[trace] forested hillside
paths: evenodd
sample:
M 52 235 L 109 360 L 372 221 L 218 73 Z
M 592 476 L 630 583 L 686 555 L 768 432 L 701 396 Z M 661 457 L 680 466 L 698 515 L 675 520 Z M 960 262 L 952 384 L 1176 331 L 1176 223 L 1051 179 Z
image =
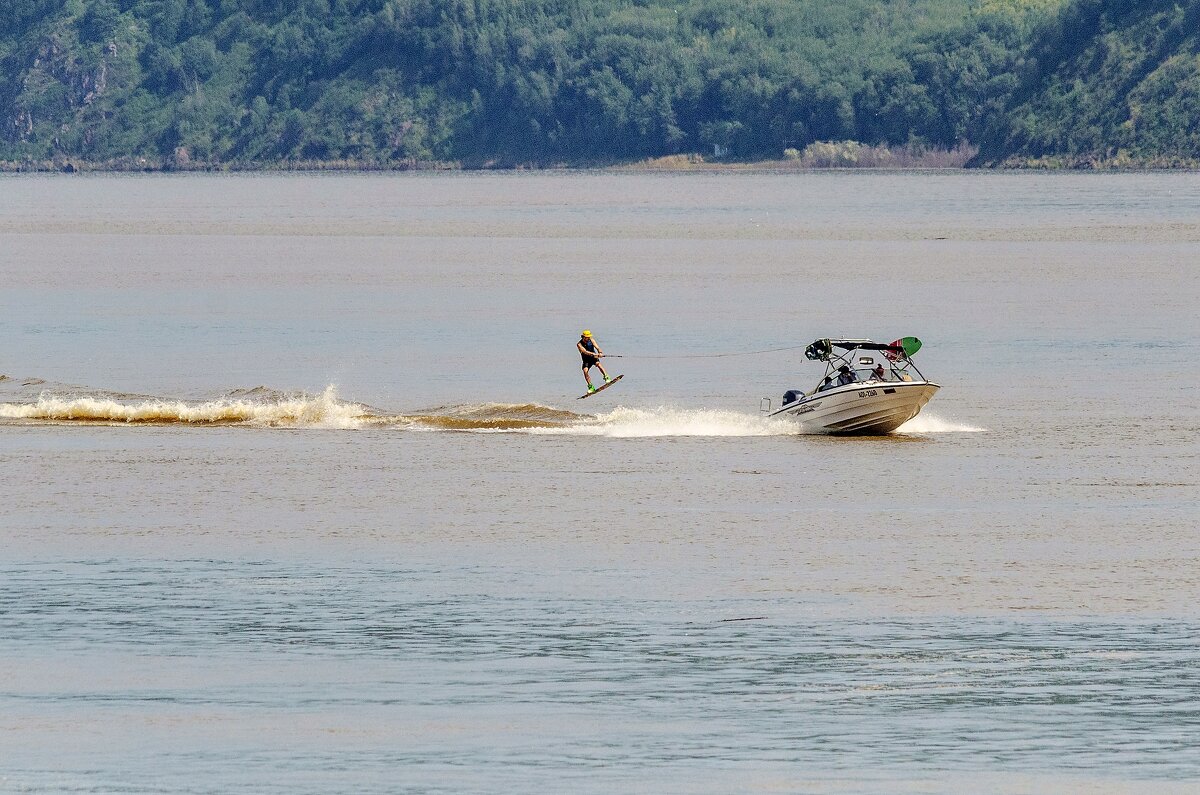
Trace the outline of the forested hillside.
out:
M 0 0 L 0 161 L 30 164 L 77 162 L 110 167 L 263 167 L 321 163 L 384 167 L 436 161 L 475 166 L 609 163 L 695 152 L 735 159 L 778 158 L 820 141 L 855 141 L 865 145 L 947 150 L 966 142 L 985 144 L 980 161 L 1014 163 L 1060 155 L 1069 161 L 1200 157 L 1195 120 L 1200 107 L 1196 43 L 1198 0 L 1176 2 L 1104 0 L 585 0 Z
M 167 165 L 189 163 L 236 164 L 348 160 L 365 164 L 429 159 L 479 164 L 608 162 L 722 148 L 735 158 L 780 157 L 784 149 L 823 140 L 943 147 L 976 137 L 1001 109 L 1039 10 L 1056 5 L 1055 0 L 676 0 L 67 0 L 0 0 L 0 123 L 0 159 L 16 162 L 74 158 L 96 163 Z
M 994 116 L 984 137 L 979 161 L 986 164 L 1070 166 L 1200 166 L 1200 0 L 1073 0 L 1032 40 L 1022 80 L 1006 114 Z

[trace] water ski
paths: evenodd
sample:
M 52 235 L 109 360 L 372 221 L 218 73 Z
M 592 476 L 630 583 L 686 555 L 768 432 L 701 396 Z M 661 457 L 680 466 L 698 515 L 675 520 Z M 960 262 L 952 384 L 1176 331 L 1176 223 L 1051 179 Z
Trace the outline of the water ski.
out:
M 584 399 L 604 390 L 620 381 L 625 376 L 621 375 L 618 375 L 609 381 L 598 387 L 593 391 L 588 392 L 580 396 L 576 399 Z

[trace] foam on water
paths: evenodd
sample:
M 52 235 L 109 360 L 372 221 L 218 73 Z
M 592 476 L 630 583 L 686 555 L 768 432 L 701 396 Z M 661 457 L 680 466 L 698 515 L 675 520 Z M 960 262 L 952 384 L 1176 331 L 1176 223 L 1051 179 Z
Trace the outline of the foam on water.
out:
M 940 433 L 983 432 L 988 429 L 949 420 L 927 412 L 922 412 L 897 429 L 896 433 Z
M 127 402 L 108 397 L 78 396 L 66 397 L 43 393 L 33 404 L 0 403 L 0 419 L 61 422 L 195 425 L 246 424 L 274 427 L 358 428 L 371 419 L 362 406 L 341 401 L 337 397 L 335 387 L 331 385 L 317 396 L 303 394 L 273 400 L 261 401 L 227 398 L 203 402 L 157 399 Z
M 530 433 L 605 436 L 617 438 L 681 436 L 722 436 L 731 437 L 795 435 L 808 433 L 793 420 L 728 410 L 689 409 L 661 406 L 653 409 L 639 409 L 620 407 L 587 420 L 571 423 L 563 427 L 532 427 L 520 429 Z M 985 429 L 922 413 L 898 429 L 897 433 L 938 433 L 981 432 Z
M 530 429 L 533 433 L 588 435 L 624 438 L 635 437 L 689 436 L 769 436 L 795 434 L 800 430 L 792 421 L 773 419 L 746 413 L 725 410 L 683 409 L 663 406 L 652 409 L 639 409 L 620 407 L 584 422 L 575 423 L 566 427 Z
M 620 438 L 655 437 L 738 437 L 794 435 L 806 432 L 793 420 L 740 411 L 666 406 L 651 408 L 620 407 L 597 415 L 582 414 L 535 403 L 488 403 L 442 406 L 410 414 L 388 413 L 339 399 L 335 386 L 331 385 L 317 395 L 284 393 L 262 387 L 229 392 L 221 398 L 205 401 L 111 394 L 99 391 L 42 392 L 33 402 L 0 402 L 0 420 L 63 423 L 172 425 L 233 425 L 330 429 L 389 428 L 413 430 L 593 436 Z M 900 428 L 899 433 L 931 433 L 978 432 L 985 429 L 923 413 Z

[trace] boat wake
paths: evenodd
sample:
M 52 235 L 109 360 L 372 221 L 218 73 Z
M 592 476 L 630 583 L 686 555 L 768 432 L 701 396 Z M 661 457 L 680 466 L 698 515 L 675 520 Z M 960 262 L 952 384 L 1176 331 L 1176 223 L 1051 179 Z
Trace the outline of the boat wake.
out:
M 588 415 L 583 415 L 538 404 L 517 404 L 486 403 L 480 404 L 441 407 L 414 414 L 377 418 L 383 422 L 420 429 L 436 430 L 494 432 L 513 432 L 554 429 L 571 426 L 589 419 Z
M 0 424 L 58 424 L 228 426 L 272 428 L 352 429 L 371 428 L 439 432 L 509 433 L 634 438 L 643 437 L 739 437 L 796 435 L 803 432 L 792 420 L 728 410 L 688 409 L 665 406 L 647 409 L 619 407 L 597 415 L 581 414 L 534 403 L 517 404 L 487 403 L 438 407 L 411 413 L 392 413 L 339 398 L 333 385 L 318 394 L 282 393 L 263 387 L 234 390 L 216 399 L 195 401 L 112 394 L 66 387 L 14 402 L 0 402 Z M 899 434 L 971 432 L 984 430 L 923 414 L 901 427 Z
M 898 428 L 896 433 L 903 434 L 931 434 L 954 433 L 969 433 L 986 432 L 986 428 L 974 426 L 949 420 L 924 411 Z
M 187 401 L 155 398 L 133 399 L 107 395 L 60 395 L 44 392 L 33 403 L 0 403 L 0 420 L 71 424 L 209 425 L 256 425 L 266 427 L 303 427 L 344 429 L 362 427 L 363 420 L 368 418 L 362 406 L 338 400 L 334 387 L 329 387 L 317 396 L 302 394 L 280 396 L 267 390 L 264 396 L 252 396 L 253 390 L 239 390 L 230 396 L 208 401 Z
M 799 432 L 798 425 L 788 420 L 773 420 L 761 416 L 732 411 L 696 409 L 682 409 L 664 406 L 652 409 L 619 408 L 564 427 L 531 429 L 533 433 L 549 434 L 603 436 L 617 438 L 684 436 L 713 437 L 717 436 L 732 437 L 794 435 Z

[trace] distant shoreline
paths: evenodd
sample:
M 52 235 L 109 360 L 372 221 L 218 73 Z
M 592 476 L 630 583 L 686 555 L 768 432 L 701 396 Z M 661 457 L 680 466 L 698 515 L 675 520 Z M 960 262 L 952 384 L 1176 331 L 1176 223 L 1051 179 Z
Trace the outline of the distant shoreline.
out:
M 98 162 L 75 158 L 32 161 L 0 161 L 0 173 L 380 173 L 403 172 L 533 172 L 600 171 L 618 173 L 710 172 L 717 173 L 768 171 L 772 172 L 981 170 L 986 171 L 1083 171 L 1106 172 L 1139 171 L 1200 171 L 1200 159 L 1155 158 L 1151 159 L 1114 158 L 1105 160 L 1044 157 L 1035 159 L 1011 159 L 997 163 L 977 164 L 969 162 L 976 152 L 937 151 L 914 156 L 898 155 L 894 149 L 862 147 L 875 155 L 855 160 L 832 158 L 823 159 L 795 157 L 757 160 L 708 159 L 698 154 L 685 154 L 631 161 L 596 161 L 529 163 L 395 160 L 387 163 L 348 160 L 217 163 L 194 162 L 180 163 L 134 158 Z

